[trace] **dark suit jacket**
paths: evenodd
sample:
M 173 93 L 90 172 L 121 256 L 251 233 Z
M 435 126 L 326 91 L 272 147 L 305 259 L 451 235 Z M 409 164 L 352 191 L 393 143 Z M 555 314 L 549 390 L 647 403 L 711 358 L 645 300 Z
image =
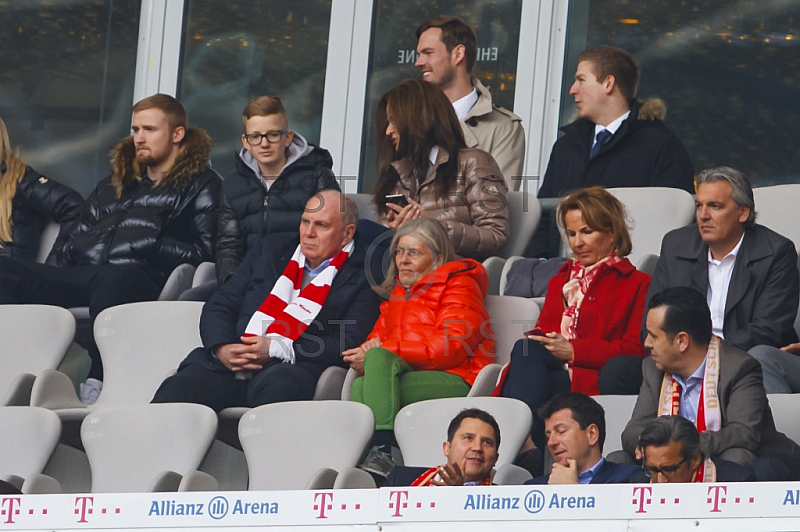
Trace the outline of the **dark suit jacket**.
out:
M 379 314 L 379 298 L 370 286 L 370 281 L 383 282 L 380 257 L 371 260 L 367 257 L 365 244 L 357 230 L 354 249 L 335 277 L 326 300 L 315 321 L 310 324 L 303 335 L 294 344 L 297 365 L 302 365 L 318 377 L 330 365 L 346 367 L 341 355 L 342 351 L 360 345 L 371 330 Z M 232 278 L 218 289 L 203 308 L 200 323 L 200 330 L 203 346 L 192 351 L 182 363 L 181 368 L 190 364 L 200 364 L 214 371 L 226 372 L 230 371 L 210 352 L 217 346 L 228 343 L 238 343 L 252 315 L 269 294 L 288 263 L 298 243 L 297 239 L 282 241 L 279 246 L 274 238 L 268 236 L 262 238 L 248 253 Z
M 641 470 L 639 466 L 614 463 L 606 460 L 597 471 L 589 484 L 606 484 L 627 483 L 630 477 L 635 473 Z M 549 480 L 549 473 L 529 480 L 523 484 L 547 484 Z
M 430 468 L 426 467 L 404 466 L 395 466 L 389 473 L 383 486 L 410 486 L 412 482 Z
M 763 226 L 755 225 L 745 232 L 744 239 L 736 260 L 727 295 L 723 328 L 724 339 L 742 349 L 747 350 L 757 345 L 765 344 L 779 348 L 799 340 L 793 326 L 798 307 L 798 294 L 800 290 L 800 277 L 798 273 L 797 254 L 791 241 Z M 648 304 L 654 294 L 668 287 L 685 286 L 695 288 L 705 296 L 708 289 L 708 247 L 702 240 L 696 226 L 692 225 L 672 231 L 664 237 L 660 257 L 647 296 Z
M 715 459 L 726 450 L 738 448 L 749 451 L 758 456 L 765 454 L 784 454 L 800 456 L 800 447 L 783 434 L 777 431 L 764 389 L 761 366 L 755 359 L 726 341 L 721 341 L 718 393 L 720 403 L 722 428 L 718 431 L 706 431 L 700 435 L 701 447 L 706 455 Z M 659 398 L 664 372 L 657 369 L 652 358 L 647 357 L 643 364 L 643 381 L 631 419 L 622 434 L 623 449 L 633 456 L 640 435 L 646 423 L 657 416 Z

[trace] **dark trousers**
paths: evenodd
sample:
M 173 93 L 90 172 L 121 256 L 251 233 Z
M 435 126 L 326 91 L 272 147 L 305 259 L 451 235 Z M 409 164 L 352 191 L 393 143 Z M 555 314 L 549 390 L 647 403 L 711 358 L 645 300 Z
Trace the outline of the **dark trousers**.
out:
M 92 324 L 99 313 L 107 308 L 122 304 L 157 299 L 166 280 L 164 275 L 152 269 L 137 265 L 93 265 L 69 267 L 60 267 L 0 257 L 0 304 L 43 304 L 59 306 L 66 308 L 88 306 Z M 93 363 L 88 376 L 102 381 L 102 361 L 92 336 L 88 349 Z
M 562 361 L 558 359 L 539 343 L 528 339 L 520 339 L 515 344 L 511 353 L 511 359 L 501 396 L 518 399 L 526 403 L 530 408 L 533 415 L 533 423 L 531 431 L 531 436 L 534 443 L 539 449 L 546 449 L 546 444 L 544 433 L 544 422 L 537 415 L 538 409 L 551 398 L 560 393 L 569 393 L 571 386 L 571 381 Z
M 623 356 L 612 357 L 604 364 L 599 373 L 598 381 L 598 385 L 601 395 L 638 395 L 643 381 L 642 365 L 645 358 L 640 356 Z
M 225 371 L 216 371 L 197 364 L 190 364 L 183 367 L 174 375 L 166 379 L 157 390 L 152 402 L 157 403 L 182 402 L 204 404 L 217 412 L 230 407 L 252 407 L 279 402 L 305 400 L 313 399 L 318 378 L 317 374 L 300 365 L 283 363 L 276 361 L 253 374 L 252 378 L 245 380 L 236 379 L 233 372 Z

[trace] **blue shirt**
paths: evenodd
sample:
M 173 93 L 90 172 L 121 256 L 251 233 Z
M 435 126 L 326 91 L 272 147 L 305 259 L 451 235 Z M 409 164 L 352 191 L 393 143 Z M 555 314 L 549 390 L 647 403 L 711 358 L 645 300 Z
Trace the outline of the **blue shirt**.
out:
M 333 257 L 324 261 L 317 267 L 313 269 L 310 268 L 306 262 L 305 269 L 310 277 L 314 278 L 322 272 L 325 268 L 329 266 L 333 258 Z
M 685 380 L 677 374 L 673 374 L 673 378 L 681 385 L 681 393 L 679 409 L 679 414 L 696 425 L 697 417 L 697 412 L 707 359 L 707 356 L 698 368 L 689 378 Z

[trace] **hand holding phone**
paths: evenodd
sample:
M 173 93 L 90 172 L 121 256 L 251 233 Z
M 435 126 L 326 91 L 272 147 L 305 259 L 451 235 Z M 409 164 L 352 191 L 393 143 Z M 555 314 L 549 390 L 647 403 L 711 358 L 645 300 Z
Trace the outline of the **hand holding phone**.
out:
M 384 200 L 386 204 L 390 203 L 398 205 L 401 207 L 406 207 L 409 203 L 408 198 L 403 194 L 393 194 L 391 195 L 386 195 Z
M 525 336 L 545 336 L 544 332 L 541 328 L 537 327 L 533 327 L 535 328 L 529 330 L 524 333 Z

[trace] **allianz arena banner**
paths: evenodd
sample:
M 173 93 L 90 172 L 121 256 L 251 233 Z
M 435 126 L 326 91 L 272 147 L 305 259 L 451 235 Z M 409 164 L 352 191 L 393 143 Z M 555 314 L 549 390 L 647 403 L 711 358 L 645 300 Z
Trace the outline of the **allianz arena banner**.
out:
M 418 529 L 421 522 L 438 523 L 437 530 L 457 530 L 466 523 L 493 521 L 493 529 L 500 529 L 503 522 L 556 521 L 606 521 L 609 528 L 625 530 L 636 522 L 674 520 L 683 519 L 732 521 L 726 530 L 755 530 L 784 529 L 800 529 L 800 483 L 559 486 L 504 486 L 448 488 L 390 488 L 364 490 L 160 493 L 142 494 L 0 495 L 0 530 L 22 530 L 211 529 L 240 529 L 248 527 L 319 526 L 331 531 L 355 525 L 402 529 L 404 523 Z

